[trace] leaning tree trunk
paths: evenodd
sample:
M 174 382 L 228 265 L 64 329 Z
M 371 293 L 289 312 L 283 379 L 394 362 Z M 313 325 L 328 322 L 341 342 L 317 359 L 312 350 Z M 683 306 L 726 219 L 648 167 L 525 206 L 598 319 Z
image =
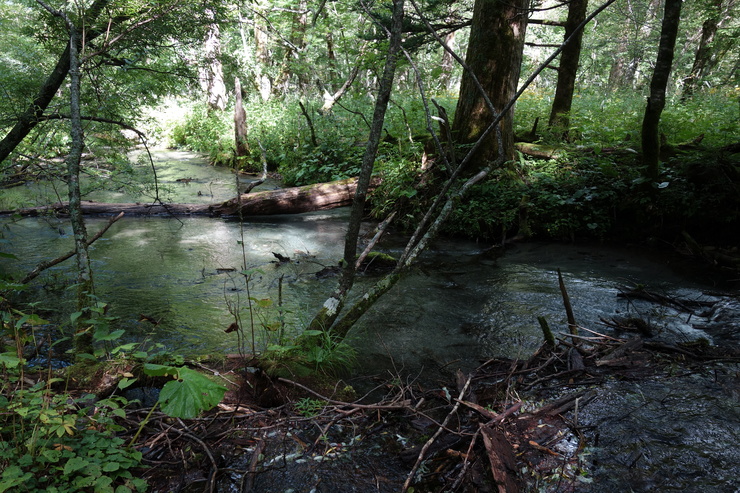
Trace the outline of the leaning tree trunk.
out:
M 484 179 L 491 171 L 503 163 L 504 153 L 499 153 L 499 157 L 494 161 L 489 162 L 485 167 L 465 181 L 456 191 L 447 186 L 457 182 L 457 175 L 453 174 L 417 228 L 408 243 L 394 270 L 379 281 L 362 295 L 357 300 L 341 319 L 337 320 L 332 328 L 332 335 L 339 339 L 344 338 L 352 327 L 363 314 L 402 278 L 404 271 L 408 269 L 436 236 L 456 205 L 460 203 L 472 186 Z M 489 128 L 485 130 L 461 162 L 457 169 L 463 169 L 476 153 L 476 149 L 480 146 L 490 132 L 497 127 L 502 115 L 500 115 L 491 121 Z M 539 67 L 527 80 L 506 106 L 513 105 L 515 101 L 543 69 L 550 64 L 560 51 L 558 50 Z M 580 28 L 616 1 L 608 0 L 585 19 Z M 411 0 L 417 12 L 424 19 L 415 1 Z M 433 32 L 433 28 L 426 22 L 428 29 Z M 468 70 L 467 64 L 463 64 L 466 71 Z M 442 40 L 437 37 L 438 43 Z M 436 207 L 439 200 L 440 206 Z
M 675 44 L 679 25 L 682 0 L 666 0 L 657 58 L 651 82 L 650 91 L 642 126 L 642 155 L 645 177 L 652 182 L 657 181 L 659 174 L 660 146 L 659 125 L 661 114 L 665 106 L 666 89 L 673 61 Z
M 520 74 L 529 3 L 528 0 L 512 0 L 508 2 L 501 0 L 476 0 L 474 9 L 466 62 L 488 95 L 496 111 L 500 111 L 515 95 Z M 486 130 L 494 118 L 472 77 L 466 70 L 463 75 L 453 128 L 453 133 L 460 143 L 473 143 Z M 514 158 L 513 109 L 501 121 L 503 148 L 506 160 Z M 495 160 L 499 151 L 495 136 L 492 132 L 479 151 L 477 156 L 480 168 L 487 162 Z
M 385 116 L 392 89 L 396 66 L 401 44 L 402 26 L 404 14 L 404 0 L 393 0 L 393 12 L 389 47 L 383 74 L 380 83 L 370 133 L 361 164 L 361 169 L 351 211 L 345 242 L 342 273 L 337 288 L 310 323 L 309 329 L 329 331 L 337 318 L 342 309 L 348 294 L 353 285 L 356 272 L 356 265 L 358 238 L 365 207 L 366 197 L 371 181 L 371 177 L 384 123 Z
M 41 87 L 36 97 L 24 112 L 20 113 L 17 121 L 13 127 L 0 142 L 0 162 L 4 161 L 42 119 L 43 114 L 61 87 L 67 76 L 70 66 L 70 46 L 68 45 L 60 56 L 56 65 Z M 89 25 L 94 22 L 110 0 L 97 0 L 86 12 L 85 22 Z M 99 30 L 87 30 L 86 35 L 87 43 L 104 32 Z
M 567 140 L 570 123 L 570 115 L 582 45 L 583 30 L 578 28 L 586 16 L 588 0 L 571 0 L 566 21 L 564 39 L 569 40 L 562 51 L 559 64 L 556 90 L 551 110 L 549 121 L 550 128 L 558 129 L 560 134 Z M 575 36 L 571 37 L 575 32 Z

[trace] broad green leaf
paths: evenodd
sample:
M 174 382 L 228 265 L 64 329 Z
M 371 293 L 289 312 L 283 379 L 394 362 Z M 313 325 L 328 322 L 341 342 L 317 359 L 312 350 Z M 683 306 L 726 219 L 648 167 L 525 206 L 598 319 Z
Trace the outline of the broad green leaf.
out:
M 118 388 L 122 390 L 126 389 L 128 387 L 137 381 L 137 379 L 135 378 L 123 378 L 119 381 L 118 386 Z
M 180 380 L 171 381 L 165 384 L 160 393 L 159 400 L 163 412 L 173 417 L 186 418 L 196 418 L 200 412 L 210 409 L 218 404 L 222 399 L 227 389 L 213 382 L 198 372 L 185 368 L 179 368 Z
M 70 315 L 70 320 L 73 325 L 74 325 L 79 318 L 83 315 L 83 312 L 82 311 L 78 311 L 73 313 Z

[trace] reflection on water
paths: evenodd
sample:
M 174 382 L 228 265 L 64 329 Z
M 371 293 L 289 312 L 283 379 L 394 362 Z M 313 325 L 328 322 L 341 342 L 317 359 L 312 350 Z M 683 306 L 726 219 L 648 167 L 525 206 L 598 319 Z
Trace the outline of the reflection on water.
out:
M 242 224 L 207 218 L 124 218 L 113 225 L 105 236 L 92 245 L 90 250 L 97 296 L 110 305 L 109 315 L 118 317 L 131 338 L 140 339 L 149 333 L 151 340 L 165 343 L 174 350 L 190 355 L 213 351 L 237 352 L 235 336 L 224 334 L 224 330 L 234 319 L 227 307 L 239 304 L 243 309 L 248 301 L 241 271 L 246 257 L 246 267 L 251 271 L 250 294 L 254 299 L 277 298 L 278 277 L 283 276 L 285 308 L 298 318 L 308 306 L 319 306 L 333 286 L 332 280 L 319 281 L 311 274 L 339 261 L 346 219 L 344 211 L 272 219 Z M 20 221 L 5 223 L 6 250 L 20 258 L 19 262 L 4 261 L 6 271 L 25 272 L 40 261 L 55 257 L 72 247 L 71 229 L 65 220 L 28 218 Z M 58 302 L 70 297 L 70 293 L 54 288 L 60 278 L 74 279 L 72 262 L 51 269 L 33 283 L 38 295 Z M 93 232 L 103 225 L 104 219 L 88 219 L 88 229 Z M 161 322 L 154 329 L 146 323 L 139 323 L 142 314 Z M 294 263 L 278 264 L 272 252 L 293 258 Z
M 727 371 L 695 372 L 689 376 L 632 382 L 611 382 L 600 388 L 597 398 L 582 410 L 579 416 L 579 425 L 585 428 L 590 445 L 587 455 L 592 483 L 579 490 L 586 492 L 620 491 L 703 492 L 733 493 L 740 489 L 740 450 L 736 445 L 740 437 L 740 385 L 736 367 Z
M 647 283 L 650 289 L 693 300 L 718 300 L 704 292 L 712 287 L 684 278 L 662 260 L 653 260 L 617 248 L 535 244 L 513 247 L 497 261 L 479 256 L 479 247 L 473 243 L 440 241 L 419 264 L 368 313 L 350 338 L 359 350 L 361 363 L 391 367 L 393 363 L 417 371 L 423 366 L 428 369 L 450 365 L 471 368 L 490 356 L 527 357 L 542 341 L 537 316 L 545 316 L 554 330 L 566 331 L 566 322 L 557 281 L 557 267 L 562 270 L 579 325 L 610 334 L 600 319 L 629 314 L 641 316 L 658 328 L 655 338 L 670 342 L 706 339 L 711 343 L 738 344 L 738 331 L 727 331 L 705 318 L 646 303 L 617 297 L 620 287 Z M 91 247 L 96 292 L 133 338 L 148 336 L 186 354 L 237 351 L 235 336 L 222 332 L 235 318 L 228 308 L 239 304 L 243 317 L 248 297 L 240 272 L 245 264 L 251 274 L 250 297 L 277 301 L 278 279 L 283 278 L 283 307 L 294 327 L 300 328 L 329 295 L 336 281 L 332 278 L 317 279 L 315 273 L 338 262 L 342 255 L 347 209 L 328 212 L 261 218 L 243 224 L 210 218 L 123 218 Z M 43 260 L 55 257 L 72 248 L 71 228 L 65 219 L 28 218 L 17 221 L 3 219 L 4 250 L 19 256 L 19 261 L 2 260 L 3 271 L 24 273 Z M 37 296 L 55 303 L 71 296 L 66 290 L 54 289 L 61 279 L 73 280 L 71 261 L 50 269 L 32 284 Z M 138 322 L 142 314 L 161 322 L 156 328 Z M 106 219 L 88 219 L 89 232 L 96 231 Z M 392 255 L 400 250 L 391 237 L 383 248 Z M 360 277 L 357 294 L 374 279 Z M 278 263 L 275 253 L 292 258 L 290 263 Z M 722 316 L 733 318 L 731 305 Z

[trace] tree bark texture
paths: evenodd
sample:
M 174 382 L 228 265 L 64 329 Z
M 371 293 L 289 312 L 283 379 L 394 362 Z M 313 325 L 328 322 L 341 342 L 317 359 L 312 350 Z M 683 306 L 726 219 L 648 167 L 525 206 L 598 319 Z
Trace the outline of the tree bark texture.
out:
M 227 98 L 226 88 L 223 75 L 223 70 L 221 60 L 221 38 L 219 24 L 214 22 L 209 26 L 204 43 L 204 65 L 201 70 L 201 86 L 207 97 L 207 103 L 209 110 L 215 110 L 222 111 L 226 108 Z M 215 19 L 215 15 L 212 9 L 207 9 L 206 14 L 210 19 Z
M 528 0 L 476 0 L 474 8 L 470 37 L 466 58 L 466 63 L 473 72 L 486 92 L 498 112 L 515 96 L 520 73 L 529 4 Z M 453 134 L 460 143 L 473 143 L 484 132 L 494 118 L 469 74 L 464 71 L 453 127 Z M 513 159 L 514 154 L 513 109 L 500 121 L 505 159 Z M 490 134 L 476 156 L 481 168 L 486 162 L 495 160 L 498 153 L 498 144 L 494 133 Z
M 81 113 L 81 82 L 79 50 L 83 44 L 74 22 L 62 11 L 56 10 L 47 5 L 43 0 L 37 0 L 42 7 L 56 17 L 62 18 L 66 23 L 69 34 L 69 65 L 68 70 L 70 78 L 69 90 L 70 106 L 70 149 L 66 160 L 67 170 L 66 178 L 68 189 L 70 220 L 73 231 L 77 272 L 77 310 L 81 311 L 90 305 L 90 297 L 93 293 L 93 283 L 88 251 L 88 238 L 84 218 L 80 208 L 81 200 L 81 193 L 79 181 L 80 175 L 80 165 L 84 143 Z M 75 335 L 75 350 L 77 355 L 92 352 L 93 336 L 89 329 L 82 331 L 79 325 Z
M 549 120 L 549 127 L 559 129 L 567 140 L 567 134 L 570 124 L 570 115 L 581 51 L 583 33 L 583 29 L 577 29 L 584 20 L 586 16 L 588 0 L 571 0 L 565 27 L 564 39 L 567 40 L 575 33 L 574 37 L 566 44 L 560 56 L 556 89 Z
M 645 177 L 655 182 L 659 176 L 660 143 L 659 132 L 659 125 L 661 114 L 665 106 L 665 98 L 668 81 L 673 61 L 675 44 L 679 25 L 682 0 L 666 0 L 657 58 L 650 86 L 650 95 L 648 99 L 641 132 L 642 142 L 643 164 L 645 168 Z

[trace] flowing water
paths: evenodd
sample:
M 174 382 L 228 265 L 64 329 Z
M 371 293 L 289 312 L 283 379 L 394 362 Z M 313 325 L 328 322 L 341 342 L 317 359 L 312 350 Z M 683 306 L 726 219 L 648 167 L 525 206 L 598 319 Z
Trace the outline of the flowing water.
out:
M 481 253 L 483 246 L 471 242 L 440 240 L 425 254 L 418 266 L 369 311 L 348 338 L 358 352 L 357 374 L 420 376 L 425 382 L 441 381 L 451 369 L 471 370 L 490 357 L 528 357 L 542 342 L 537 316 L 545 316 L 555 331 L 567 331 L 556 271 L 561 268 L 579 325 L 615 336 L 599 319 L 633 315 L 649 320 L 655 329 L 654 340 L 669 342 L 705 340 L 711 344 L 740 347 L 740 304 L 737 300 L 738 279 L 727 281 L 708 271 L 692 269 L 677 259 L 601 245 L 528 244 L 510 247 L 500 259 Z M 249 219 L 242 224 L 213 218 L 124 217 L 90 248 L 97 296 L 110 305 L 109 314 L 118 317 L 128 340 L 160 342 L 175 352 L 190 356 L 251 350 L 251 342 L 225 332 L 237 312 L 249 335 L 249 297 L 253 300 L 258 345 L 277 337 L 274 327 L 279 299 L 289 330 L 298 330 L 317 310 L 335 286 L 336 278 L 316 274 L 341 259 L 348 210 Z M 604 491 L 599 484 L 620 491 L 738 491 L 738 429 L 740 414 L 737 365 L 726 370 L 684 378 L 648 380 L 639 384 L 615 381 L 599 389 L 599 397 L 580 414 L 580 423 L 590 426 L 593 490 Z M 65 219 L 49 218 L 0 219 L 0 251 L 15 254 L 19 260 L 0 259 L 0 273 L 20 276 L 38 263 L 72 249 L 71 228 Z M 193 155 L 168 152 L 160 155 L 160 178 L 167 181 L 170 195 L 181 202 L 216 202 L 231 197 L 235 179 L 229 171 L 206 167 Z M 72 262 L 53 267 L 32 282 L 28 296 L 61 313 L 70 312 Z M 619 291 L 639 284 L 673 297 L 715 303 L 713 308 L 692 315 L 659 305 L 617 297 Z M 401 237 L 389 237 L 380 249 L 394 255 L 403 248 Z M 88 231 L 94 232 L 105 223 L 106 218 L 89 218 Z M 359 278 L 356 296 L 376 278 L 370 275 Z M 247 286 L 239 273 L 246 267 L 251 277 Z M 274 253 L 291 258 L 290 262 L 279 262 Z M 182 177 L 194 179 L 188 182 L 175 181 Z M 156 326 L 141 318 L 158 321 Z

